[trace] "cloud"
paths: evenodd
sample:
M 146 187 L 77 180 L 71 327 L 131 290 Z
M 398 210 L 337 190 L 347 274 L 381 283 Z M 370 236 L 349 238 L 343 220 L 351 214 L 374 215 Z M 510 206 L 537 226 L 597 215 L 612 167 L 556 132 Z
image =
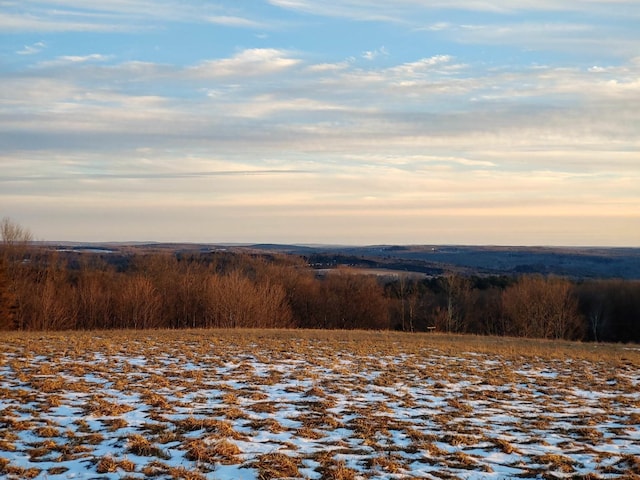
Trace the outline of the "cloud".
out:
M 333 17 L 344 17 L 359 21 L 371 21 L 396 22 L 400 19 L 397 12 L 392 8 L 380 7 L 379 2 L 354 2 L 348 1 L 316 2 L 305 0 L 269 0 L 269 4 L 282 8 L 317 15 Z
M 420 0 L 399 0 L 392 3 L 370 0 L 334 0 L 330 2 L 316 2 L 312 0 L 269 0 L 269 3 L 282 8 L 320 15 L 345 17 L 355 20 L 385 20 L 412 22 L 411 16 L 415 17 L 436 10 L 458 10 L 507 14 L 530 11 L 537 12 L 543 11 L 556 12 L 589 12 L 614 16 L 625 17 L 629 9 L 637 5 L 636 0 L 568 0 L 561 2 L 550 0 L 526 0 L 515 2 L 508 0 L 439 0 L 428 1 Z
M 367 60 L 373 60 L 381 56 L 388 56 L 389 54 L 388 50 L 383 46 L 378 49 L 369 51 L 367 51 L 363 52 L 362 57 Z
M 408 62 L 389 69 L 394 75 L 402 76 L 406 78 L 410 78 L 426 71 L 440 71 L 449 70 L 452 68 L 457 70 L 462 67 L 459 65 L 452 67 L 451 62 L 454 58 L 449 55 L 436 55 L 428 58 L 423 58 L 414 62 Z
M 570 0 L 559 2 L 549 0 L 537 1 L 530 0 L 514 2 L 509 0 L 490 1 L 476 0 L 456 0 L 448 1 L 400 0 L 392 3 L 369 0 L 337 0 L 330 2 L 317 2 L 306 0 L 270 0 L 272 4 L 281 8 L 320 16 L 346 18 L 352 21 L 375 21 L 395 24 L 414 32 L 422 31 L 430 39 L 434 37 L 456 43 L 519 47 L 526 50 L 579 53 L 591 57 L 594 53 L 626 57 L 636 54 L 640 35 L 631 19 L 640 19 L 640 5 L 633 0 Z M 532 17 L 541 19 L 532 22 Z
M 277 73 L 290 68 L 300 63 L 299 59 L 291 58 L 287 51 L 276 49 L 267 49 L 256 48 L 244 50 L 238 53 L 233 57 L 224 59 L 210 60 L 201 63 L 188 69 L 194 76 L 212 78 L 218 77 L 249 76 L 257 76 Z
M 234 116 L 256 118 L 273 118 L 276 116 L 291 114 L 297 112 L 303 112 L 307 122 L 314 112 L 337 112 L 349 109 L 342 104 L 325 102 L 310 98 L 297 98 L 281 99 L 272 94 L 256 96 L 245 103 L 236 103 L 230 106 Z
M 148 29 L 148 23 L 146 24 L 140 19 L 136 24 L 133 18 L 116 18 L 103 15 L 89 13 L 84 15 L 78 15 L 77 12 L 69 11 L 47 10 L 36 7 L 32 10 L 14 9 L 14 11 L 0 11 L 0 29 L 4 32 L 10 33 L 23 32 L 55 33 L 62 32 L 119 32 Z M 16 2 L 19 6 L 24 4 Z M 32 3 L 26 1 L 23 3 Z
M 109 61 L 110 57 L 102 54 L 91 54 L 82 56 L 74 55 L 60 56 L 54 59 L 41 62 L 36 65 L 37 68 L 45 68 L 65 66 L 78 65 L 88 63 Z
M 19 55 L 33 55 L 39 53 L 45 49 L 47 45 L 43 42 L 37 42 L 31 45 L 25 45 L 23 49 L 16 52 Z
M 348 61 L 343 61 L 336 63 L 321 63 L 309 65 L 306 68 L 307 71 L 313 73 L 321 73 L 326 72 L 330 73 L 339 71 L 347 69 L 352 62 Z
M 584 55 L 605 54 L 609 56 L 626 57 L 635 53 L 639 38 L 637 33 L 626 29 L 600 22 L 584 23 L 551 22 L 547 21 L 535 22 L 523 21 L 516 23 L 510 22 L 498 23 L 449 25 L 440 32 L 451 40 L 461 43 L 505 46 L 503 45 L 517 46 L 529 50 L 539 50 L 559 52 L 571 52 Z
M 69 173 L 62 175 L 38 175 L 31 174 L 19 176 L 4 176 L 0 175 L 0 182 L 11 182 L 54 181 L 62 180 L 66 181 L 89 180 L 146 180 L 167 179 L 172 180 L 213 177 L 222 176 L 256 176 L 271 175 L 294 174 L 303 174 L 307 172 L 300 170 L 264 170 L 255 169 L 251 170 L 202 171 L 198 172 L 185 171 L 168 173 L 149 172 L 129 173 Z
M 75 0 L 24 0 L 20 2 L 3 2 L 3 9 L 0 13 L 0 29 L 6 32 L 108 32 L 141 31 L 157 28 L 159 24 L 170 23 L 212 23 L 237 27 L 252 28 L 264 28 L 263 24 L 240 15 L 228 13 L 230 9 L 218 5 L 198 2 L 185 2 L 177 0 L 122 0 L 106 2 L 87 2 Z
M 242 17 L 226 15 L 217 15 L 213 16 L 205 17 L 205 20 L 210 23 L 220 25 L 232 27 L 249 28 L 266 28 L 269 26 L 264 23 Z
M 55 76 L 33 69 L 5 81 L 12 93 L 0 97 L 9 107 L 0 118 L 5 132 L 45 130 L 51 132 L 98 132 L 123 133 L 123 142 L 137 131 L 147 135 L 166 135 L 157 141 L 172 142 L 182 133 L 201 142 L 220 141 L 228 134 L 243 143 L 249 138 L 270 145 L 307 150 L 348 150 L 369 145 L 378 148 L 443 148 L 449 143 L 468 148 L 494 142 L 513 148 L 528 145 L 562 144 L 573 147 L 600 142 L 615 142 L 632 148 L 638 117 L 633 100 L 640 92 L 640 66 L 632 62 L 597 72 L 575 68 L 531 67 L 513 71 L 492 70 L 476 65 L 460 65 L 449 55 L 437 55 L 388 67 L 359 68 L 355 63 L 315 64 L 279 49 L 248 49 L 227 58 L 214 59 L 185 67 L 138 62 L 105 65 L 107 57 L 99 54 L 61 57 L 48 63 L 49 68 L 57 68 Z

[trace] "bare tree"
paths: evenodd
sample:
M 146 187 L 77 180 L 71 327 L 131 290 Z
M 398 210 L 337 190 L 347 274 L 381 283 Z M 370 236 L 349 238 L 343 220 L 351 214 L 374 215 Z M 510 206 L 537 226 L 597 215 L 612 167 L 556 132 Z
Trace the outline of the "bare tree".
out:
M 138 329 L 153 328 L 158 326 L 159 317 L 161 305 L 161 297 L 151 281 L 145 276 L 141 274 L 134 274 L 136 275 L 126 277 L 122 283 L 119 297 L 118 298 L 119 313 L 118 317 L 120 321 L 119 327 L 124 328 L 131 328 Z
M 327 328 L 350 329 L 389 329 L 389 301 L 384 295 L 384 291 L 374 276 L 354 274 L 347 269 L 329 274 L 323 282 L 324 292 L 326 300 L 325 310 L 327 319 L 323 327 Z
M 33 316 L 30 320 L 29 329 L 36 330 L 58 330 L 70 328 L 74 325 L 77 314 L 75 310 L 76 303 L 72 299 L 73 292 L 71 287 L 64 277 L 67 274 L 63 271 L 48 271 L 44 281 L 38 290 L 36 309 Z
M 548 338 L 574 338 L 579 337 L 581 324 L 576 297 L 572 294 L 572 283 L 565 279 L 554 277 L 545 278 L 539 275 L 521 277 L 518 282 L 505 290 L 503 294 L 503 309 L 510 321 L 508 332 L 517 336 Z
M 76 300 L 78 307 L 77 328 L 85 329 L 106 328 L 112 328 L 114 285 L 114 275 L 110 272 L 94 271 L 82 270 L 78 282 Z
M 6 268 L 3 258 L 0 255 L 0 330 L 6 330 L 15 328 L 16 299 L 14 289 Z
M 408 305 L 409 331 L 413 333 L 415 329 L 417 313 L 420 303 L 420 297 L 418 291 L 417 284 L 414 284 L 412 289 L 408 297 Z
M 186 327 L 196 328 L 206 322 L 208 300 L 208 283 L 210 274 L 206 271 L 194 264 L 188 264 L 185 269 L 175 276 L 174 285 L 175 293 L 173 297 L 173 301 L 174 305 L 170 306 L 174 311 L 168 325 L 173 328 Z
M 398 280 L 398 293 L 400 301 L 401 313 L 401 330 L 406 332 L 406 307 L 407 283 L 407 279 L 405 275 L 399 275 Z
M 3 284 L 0 290 L 0 295 L 5 306 L 0 308 L 6 310 L 5 324 L 21 329 L 25 328 L 26 315 L 25 310 L 27 298 L 33 295 L 29 267 L 23 261 L 33 237 L 30 231 L 8 217 L 4 217 L 0 222 L 0 276 L 4 277 Z
M 10 218 L 5 216 L 0 222 L 0 235 L 3 245 L 8 246 L 15 246 L 29 243 L 33 240 L 33 236 L 29 229 L 22 226 Z
M 464 324 L 466 312 L 466 308 L 469 302 L 469 296 L 471 288 L 470 283 L 468 279 L 459 275 L 453 274 L 449 274 L 444 277 L 444 284 L 447 302 L 446 307 L 446 332 L 462 332 L 464 329 Z
M 238 328 L 263 328 L 286 327 L 292 326 L 292 315 L 285 289 L 280 285 L 273 284 L 267 280 L 254 282 L 237 269 L 225 275 L 212 275 L 208 281 L 209 297 L 205 327 Z

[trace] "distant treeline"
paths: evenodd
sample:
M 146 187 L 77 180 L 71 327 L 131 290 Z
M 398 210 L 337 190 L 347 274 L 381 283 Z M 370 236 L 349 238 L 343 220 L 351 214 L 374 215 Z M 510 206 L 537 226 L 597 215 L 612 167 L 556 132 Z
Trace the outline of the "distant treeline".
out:
M 528 275 L 517 277 L 471 277 L 449 274 L 423 279 L 378 277 L 338 268 L 321 277 L 308 264 L 308 259 L 290 255 L 264 255 L 222 251 L 203 254 L 148 253 L 105 254 L 51 251 L 4 243 L 0 255 L 0 328 L 22 330 L 188 328 L 223 328 L 246 327 L 269 328 L 378 329 L 417 331 L 437 330 L 445 332 L 604 341 L 640 341 L 640 282 L 611 280 L 571 281 L 563 278 Z

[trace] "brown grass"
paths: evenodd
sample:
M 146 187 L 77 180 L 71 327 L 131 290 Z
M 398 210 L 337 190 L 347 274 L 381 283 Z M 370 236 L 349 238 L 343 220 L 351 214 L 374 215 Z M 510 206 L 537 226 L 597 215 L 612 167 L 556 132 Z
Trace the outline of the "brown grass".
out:
M 206 480 L 207 477 L 203 474 L 199 472 L 180 466 L 181 467 L 172 467 L 167 469 L 168 476 L 173 479 L 188 480 Z
M 255 430 L 264 430 L 268 431 L 272 433 L 281 433 L 287 429 L 280 424 L 276 419 L 270 418 L 262 419 L 254 420 L 248 423 L 249 427 Z
M 258 478 L 261 480 L 269 480 L 284 477 L 299 477 L 300 474 L 298 469 L 300 464 L 300 460 L 281 453 L 271 453 L 258 456 L 250 465 L 258 470 Z
M 235 444 L 227 440 L 223 439 L 223 440 L 218 441 L 210 447 L 212 451 L 220 460 L 222 464 L 231 464 L 240 463 L 236 456 L 242 453 L 239 447 Z
M 543 454 L 545 455 L 533 456 L 532 459 L 533 463 L 550 466 L 564 473 L 570 473 L 575 471 L 574 466 L 576 462 L 570 458 L 566 456 L 557 454 Z
M 164 413 L 170 413 L 174 411 L 173 405 L 169 403 L 163 395 L 153 392 L 147 391 L 142 394 L 142 400 L 148 405 L 160 409 Z M 157 388 L 155 384 L 153 388 Z
M 115 417 L 133 410 L 133 406 L 126 404 L 121 404 L 113 403 L 97 395 L 93 395 L 89 400 L 85 408 L 86 414 L 97 417 Z
M 170 457 L 166 452 L 151 442 L 151 441 L 139 434 L 132 434 L 127 439 L 127 451 L 140 456 L 152 456 L 164 459 L 169 459 Z
M 50 475 L 54 476 L 58 476 L 62 475 L 68 471 L 69 471 L 69 468 L 62 466 L 58 466 L 60 467 L 51 467 L 47 469 L 47 474 Z
M 109 419 L 101 419 L 102 423 L 108 427 L 108 431 L 114 432 L 120 429 L 128 427 L 128 422 L 122 418 L 111 418 Z
M 101 458 L 98 463 L 96 467 L 97 472 L 102 474 L 107 473 L 115 473 L 118 468 L 118 463 L 114 458 L 109 455 Z
M 403 469 L 403 465 L 401 457 L 394 455 L 386 455 L 384 456 L 380 456 L 370 459 L 367 463 L 369 468 L 378 469 L 388 473 L 395 474 L 400 473 Z
M 296 436 L 302 437 L 303 438 L 312 439 L 316 440 L 324 437 L 326 435 L 320 431 L 307 427 L 300 427 L 296 432 Z
M 41 437 L 48 438 L 56 437 L 60 436 L 60 430 L 57 428 L 49 425 L 47 426 L 40 427 L 35 430 L 36 434 Z
M 199 439 L 188 440 L 184 447 L 187 451 L 186 458 L 197 462 L 203 462 L 211 464 L 218 462 L 224 464 L 235 464 L 240 463 L 237 457 L 241 452 L 237 445 L 226 440 L 221 440 L 215 443 L 211 444 Z
M 337 428 L 353 429 L 360 440 L 354 448 L 353 438 L 334 441 L 330 448 L 339 449 L 318 458 L 321 477 L 343 479 L 384 475 L 403 477 L 407 453 L 418 456 L 418 461 L 443 466 L 442 476 L 464 475 L 464 469 L 482 471 L 491 467 L 479 456 L 464 454 L 471 449 L 498 451 L 515 456 L 513 465 L 525 475 L 578 477 L 574 452 L 592 456 L 600 474 L 632 478 L 640 473 L 637 459 L 617 453 L 599 454 L 596 447 L 612 437 L 623 442 L 632 441 L 638 424 L 637 373 L 640 355 L 636 349 L 626 350 L 623 346 L 438 335 L 410 335 L 393 332 L 251 331 L 205 331 L 105 332 L 25 335 L 0 334 L 6 350 L 0 353 L 0 363 L 8 374 L 3 380 L 18 387 L 0 389 L 5 404 L 0 412 L 0 450 L 33 456 L 34 461 L 59 461 L 62 470 L 66 460 L 92 456 L 96 446 L 108 440 L 120 450 L 93 463 L 94 473 L 116 473 L 122 477 L 138 468 L 137 475 L 198 479 L 214 475 L 216 463 L 240 463 L 257 469 L 262 478 L 299 475 L 302 461 L 293 454 L 296 439 L 323 440 Z M 148 406 L 146 423 L 128 422 L 122 415 L 133 408 L 113 394 L 113 390 L 138 395 Z M 238 445 L 256 432 L 238 433 L 258 429 L 274 449 L 270 457 L 240 452 Z M 54 407 L 63 405 L 82 411 L 65 430 L 48 416 Z M 566 455 L 544 454 L 547 434 L 560 435 L 567 449 Z M 3 461 L 0 455 L 0 476 L 23 478 L 34 473 Z M 172 468 L 161 462 L 172 448 L 185 450 L 184 468 Z M 176 352 L 199 367 L 182 372 L 177 364 L 166 366 L 163 358 Z M 337 454 L 359 456 L 358 472 L 338 460 Z M 501 421 L 499 433 L 492 429 L 492 415 L 506 413 L 515 421 Z M 137 466 L 122 459 L 127 454 L 148 457 L 148 463 Z M 25 444 L 19 432 L 29 430 L 40 436 L 37 443 Z M 598 403 L 578 390 L 607 392 Z M 88 373 L 108 381 L 108 387 L 82 379 Z M 118 436 L 120 428 L 135 427 L 136 434 Z M 274 396 L 273 392 L 288 391 L 296 400 Z M 319 450 L 328 447 L 319 442 L 308 442 L 307 447 Z M 439 441 L 455 447 L 458 453 L 446 453 Z M 242 359 L 232 372 L 218 369 Z M 280 415 L 283 411 L 296 426 L 290 429 Z M 247 358 L 245 348 L 261 366 L 258 370 Z M 95 363 L 95 352 L 112 360 Z M 287 474 L 289 462 L 294 464 L 298 474 Z M 391 441 L 397 434 L 405 443 L 396 446 Z M 131 356 L 145 358 L 144 364 L 130 361 Z M 237 380 L 249 386 L 235 387 Z M 522 452 L 541 452 L 536 457 Z
M 346 466 L 345 462 L 341 460 L 337 461 L 331 459 L 331 460 L 321 465 L 319 469 L 323 479 L 330 480 L 355 480 L 358 475 L 357 471 Z

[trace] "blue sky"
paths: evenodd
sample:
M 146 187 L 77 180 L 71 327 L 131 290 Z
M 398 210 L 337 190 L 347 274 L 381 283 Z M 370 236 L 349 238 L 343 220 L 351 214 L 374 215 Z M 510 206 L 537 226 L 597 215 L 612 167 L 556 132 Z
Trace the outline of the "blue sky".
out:
M 315 2 L 304 0 L 228 1 L 122 0 L 88 2 L 78 0 L 0 1 L 0 216 L 11 216 L 45 240 L 243 242 L 376 244 L 640 245 L 640 3 L 636 0 L 503 0 L 393 1 L 350 0 Z

